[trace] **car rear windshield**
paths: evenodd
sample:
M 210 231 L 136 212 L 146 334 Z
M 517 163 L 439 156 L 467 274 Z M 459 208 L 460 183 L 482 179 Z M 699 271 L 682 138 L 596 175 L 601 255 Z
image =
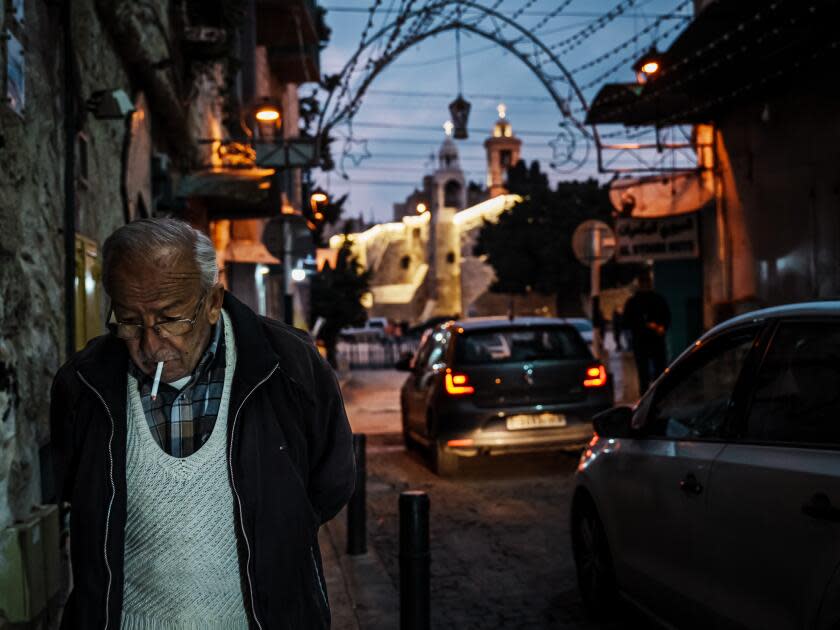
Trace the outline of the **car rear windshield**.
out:
M 574 321 L 569 323 L 576 329 L 581 332 L 589 332 L 593 331 L 593 326 L 589 322 L 585 321 Z
M 475 365 L 479 364 L 544 360 L 586 359 L 591 357 L 587 346 L 575 329 L 570 326 L 547 326 L 545 327 L 507 328 L 466 332 L 458 336 L 455 351 L 455 359 L 457 365 Z

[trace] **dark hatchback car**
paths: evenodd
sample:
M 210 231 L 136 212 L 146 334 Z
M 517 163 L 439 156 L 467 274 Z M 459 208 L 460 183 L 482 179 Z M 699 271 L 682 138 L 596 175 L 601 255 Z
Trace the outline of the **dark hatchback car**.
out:
M 442 475 L 455 474 L 461 456 L 549 450 L 577 450 L 586 445 L 592 435 L 591 416 L 610 407 L 613 403 L 612 384 L 603 365 L 596 360 L 576 329 L 562 320 L 546 318 L 476 318 L 449 322 L 425 333 L 415 357 L 397 366 L 411 372 L 401 390 L 402 428 L 406 446 L 421 445 L 429 449 L 434 470 Z

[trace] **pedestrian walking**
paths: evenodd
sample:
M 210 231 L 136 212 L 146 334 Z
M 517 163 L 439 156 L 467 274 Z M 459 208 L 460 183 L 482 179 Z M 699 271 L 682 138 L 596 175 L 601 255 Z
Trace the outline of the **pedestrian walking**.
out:
M 670 325 L 671 317 L 669 308 L 664 298 L 653 289 L 653 282 L 649 271 L 638 275 L 636 291 L 625 304 L 622 318 L 624 327 L 630 331 L 632 336 L 632 349 L 638 373 L 640 395 L 644 394 L 650 384 L 666 367 L 666 344 L 665 335 Z
M 119 228 L 103 244 L 103 285 L 111 301 L 107 335 L 96 338 L 59 369 L 51 393 L 52 444 L 59 501 L 69 502 L 73 590 L 63 612 L 62 628 L 182 629 L 329 628 L 330 619 L 317 534 L 320 525 L 334 516 L 349 499 L 355 480 L 351 433 L 334 373 L 303 332 L 256 315 L 219 284 L 215 252 L 209 237 L 174 219 L 143 219 Z
M 613 336 L 616 348 L 619 352 L 623 351 L 622 340 L 623 328 L 622 313 L 620 309 L 616 308 L 613 312 L 611 321 Z

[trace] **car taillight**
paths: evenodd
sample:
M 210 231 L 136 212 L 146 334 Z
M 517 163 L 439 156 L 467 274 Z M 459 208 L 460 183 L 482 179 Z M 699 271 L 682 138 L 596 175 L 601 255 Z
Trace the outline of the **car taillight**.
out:
M 448 395 L 465 395 L 474 393 L 474 387 L 469 384 L 469 380 L 467 375 L 458 373 L 452 373 L 452 371 L 448 369 L 445 376 L 445 388 Z
M 586 376 L 583 382 L 584 387 L 592 388 L 595 387 L 601 387 L 605 385 L 607 381 L 607 374 L 604 366 L 599 364 L 599 365 L 587 368 L 586 372 Z

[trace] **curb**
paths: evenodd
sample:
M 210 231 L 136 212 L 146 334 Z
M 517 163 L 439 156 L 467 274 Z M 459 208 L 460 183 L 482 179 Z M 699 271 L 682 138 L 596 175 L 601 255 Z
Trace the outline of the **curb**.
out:
M 324 555 L 330 557 L 332 566 L 325 568 L 325 573 L 334 575 L 334 582 L 338 582 L 338 574 L 343 582 L 335 584 L 330 592 L 331 603 L 335 601 L 333 628 L 337 630 L 393 630 L 399 626 L 398 592 L 376 551 L 369 544 L 367 554 L 356 556 L 346 555 L 346 507 L 322 528 L 322 547 L 329 547 Z

